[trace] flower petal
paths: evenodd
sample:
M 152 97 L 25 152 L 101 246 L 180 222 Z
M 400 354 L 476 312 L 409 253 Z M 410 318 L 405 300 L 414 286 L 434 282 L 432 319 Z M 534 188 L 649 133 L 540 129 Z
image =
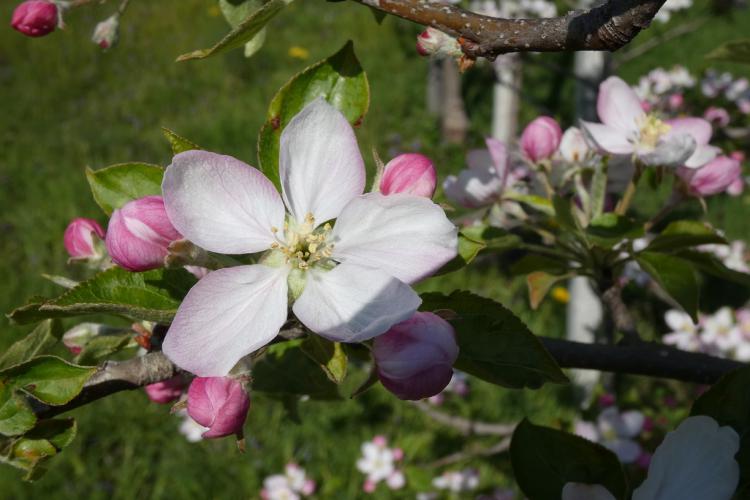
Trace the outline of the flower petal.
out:
M 696 169 L 706 165 L 717 157 L 721 151 L 719 148 L 708 145 L 698 145 L 693 153 L 685 162 L 684 166 L 690 169 Z
M 613 439 L 615 440 L 603 442 L 602 444 L 616 454 L 618 458 L 621 462 L 626 464 L 635 462 L 642 452 L 642 449 L 640 445 L 634 441 L 627 439 Z
M 176 155 L 166 171 L 162 187 L 166 211 L 175 228 L 186 238 L 199 246 L 211 251 L 232 254 L 253 253 L 268 249 L 274 240 L 271 227 L 283 227 L 285 212 L 281 199 L 272 183 L 259 171 L 232 157 L 204 151 L 189 151 Z
M 344 116 L 321 97 L 309 104 L 289 122 L 282 133 L 280 142 L 279 170 L 284 201 L 297 222 L 302 223 L 308 213 L 312 213 L 317 225 L 337 217 L 345 205 L 353 198 L 363 192 L 366 179 L 364 163 L 352 128 Z
M 639 159 L 647 165 L 656 166 L 675 167 L 683 165 L 694 154 L 696 147 L 696 141 L 690 134 L 679 134 L 677 135 L 666 135 L 660 139 L 655 148 L 637 152 Z
M 180 306 L 164 341 L 163 350 L 167 357 L 181 368 L 202 377 L 226 375 L 242 357 L 264 346 L 276 336 L 287 317 L 287 268 L 282 267 L 276 268 L 263 265 L 252 265 L 226 268 L 211 272 L 198 282 L 189 292 Z
M 457 229 L 447 218 L 442 208 L 426 198 L 400 194 L 385 196 L 379 193 L 369 193 L 354 199 L 346 206 L 337 220 L 332 235 L 334 244 L 333 259 L 380 269 L 406 283 L 412 283 L 428 276 L 457 255 Z
M 360 342 L 372 338 L 385 332 L 392 326 L 411 317 L 421 303 L 421 299 L 409 286 L 380 270 L 345 262 L 329 271 L 314 269 L 308 271 L 307 281 L 303 292 L 293 306 L 293 312 L 302 323 L 316 333 L 331 340 L 345 342 Z
M 664 121 L 671 127 L 667 134 L 668 135 L 690 134 L 693 137 L 698 145 L 705 145 L 709 143 L 712 133 L 712 127 L 710 123 L 702 118 L 690 117 L 686 117 Z
M 642 109 L 640 100 L 632 88 L 624 81 L 618 77 L 612 76 L 601 83 L 597 102 L 597 111 L 601 122 L 610 127 L 623 131 L 637 131 L 637 123 L 645 114 Z
M 631 154 L 634 150 L 634 146 L 628 139 L 629 135 L 627 133 L 606 125 L 581 121 L 581 130 L 586 138 L 593 148 L 611 154 Z
M 731 427 L 720 427 L 713 418 L 705 416 L 693 416 L 684 420 L 675 431 L 670 432 L 655 452 L 649 467 L 647 479 L 634 491 L 633 500 L 666 500 L 694 498 L 704 500 L 725 500 L 731 498 L 739 482 L 740 468 L 734 457 L 739 448 L 740 438 Z

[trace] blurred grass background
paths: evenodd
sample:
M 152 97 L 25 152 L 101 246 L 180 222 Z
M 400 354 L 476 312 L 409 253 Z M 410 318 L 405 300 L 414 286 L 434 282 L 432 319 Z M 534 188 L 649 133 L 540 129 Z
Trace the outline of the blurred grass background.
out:
M 41 39 L 27 39 L 7 27 L 0 30 L 0 208 L 0 308 L 5 313 L 33 295 L 52 295 L 60 291 L 38 275 L 70 273 L 62 243 L 62 231 L 73 216 L 94 217 L 106 223 L 89 194 L 83 170 L 133 160 L 167 165 L 171 152 L 159 129 L 164 125 L 210 150 L 231 154 L 255 165 L 255 140 L 273 94 L 287 79 L 310 64 L 331 55 L 350 38 L 369 77 L 372 95 L 370 111 L 358 134 L 365 158 L 374 146 L 385 159 L 388 148 L 419 149 L 434 159 L 442 177 L 463 167 L 464 148 L 441 144 L 436 122 L 424 112 L 427 61 L 418 57 L 413 49 L 418 27 L 392 18 L 377 26 L 369 10 L 358 5 L 311 0 L 294 3 L 270 25 L 266 46 L 249 61 L 238 51 L 203 61 L 175 64 L 176 55 L 212 44 L 228 30 L 214 2 L 207 0 L 178 0 L 157 2 L 135 1 L 122 20 L 120 46 L 104 54 L 88 40 L 95 24 L 109 15 L 113 6 L 78 9 L 66 18 L 67 29 Z M 355 400 L 337 404 L 307 402 L 300 405 L 301 425 L 290 421 L 279 403 L 257 396 L 247 424 L 248 452 L 239 456 L 230 440 L 188 444 L 177 431 L 179 420 L 138 392 L 120 394 L 72 413 L 79 421 L 79 434 L 74 444 L 51 462 L 48 474 L 35 484 L 22 483 L 16 470 L 0 467 L 0 496 L 7 498 L 257 498 L 263 477 L 281 471 L 285 462 L 296 459 L 321 486 L 318 498 L 358 498 L 364 477 L 353 467 L 362 442 L 381 432 L 406 451 L 406 463 L 413 468 L 460 449 L 463 439 L 377 388 Z M 528 416 L 540 424 L 568 421 L 575 415 L 571 388 L 547 387 L 538 391 L 506 391 L 472 380 L 472 396 L 466 401 L 449 401 L 446 410 L 480 419 L 509 422 Z M 617 70 L 629 82 L 656 66 L 683 64 L 697 73 L 709 65 L 702 56 L 723 41 L 744 36 L 750 17 L 746 10 L 713 20 L 697 31 L 661 45 Z M 491 268 L 428 280 L 423 290 L 469 289 L 501 301 L 520 314 L 537 334 L 559 336 L 564 329 L 564 306 L 550 301 L 535 313 L 528 309 L 523 282 L 509 282 Z M 573 82 L 533 62 L 527 65 L 523 91 L 533 104 L 524 106 L 521 125 L 543 110 L 571 124 Z M 492 71 L 482 66 L 464 76 L 464 95 L 472 126 L 469 145 L 479 145 L 490 127 Z M 713 215 L 726 224 L 731 238 L 747 235 L 748 218 L 733 216 L 747 209 L 748 197 L 721 202 Z M 481 462 L 482 485 L 513 484 L 506 455 Z M 0 346 L 8 345 L 29 329 L 10 325 L 3 316 Z M 549 66 L 571 67 L 572 55 L 555 54 L 530 57 Z M 637 45 L 665 32 L 667 26 L 657 24 L 638 38 Z M 9 20 L 15 1 L 0 4 L 0 18 Z M 310 51 L 307 60 L 288 55 L 293 45 Z M 674 22 L 707 15 L 702 5 Z M 381 487 L 373 498 L 400 498 Z M 730 66 L 735 75 L 743 68 Z

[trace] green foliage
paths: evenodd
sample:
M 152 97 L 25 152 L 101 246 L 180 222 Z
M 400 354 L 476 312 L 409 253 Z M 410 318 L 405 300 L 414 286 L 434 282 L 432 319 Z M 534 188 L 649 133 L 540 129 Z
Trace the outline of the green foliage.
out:
M 642 252 L 637 255 L 636 260 L 641 266 L 664 290 L 668 294 L 697 322 L 699 286 L 693 268 L 690 262 L 675 256 L 652 252 Z
M 586 230 L 586 237 L 592 243 L 603 248 L 610 249 L 627 238 L 632 239 L 642 236 L 644 231 L 642 225 L 627 217 L 610 212 L 608 212 L 593 218 Z
M 234 29 L 212 47 L 205 49 L 196 50 L 192 52 L 184 54 L 178 57 L 177 61 L 183 61 L 195 59 L 201 59 L 221 53 L 225 51 L 245 45 L 249 43 L 257 43 L 256 38 L 271 20 L 288 5 L 293 1 L 291 0 L 270 0 L 256 10 L 248 17 L 235 26 Z
M 528 497 L 537 500 L 559 500 L 564 485 L 569 482 L 604 485 L 617 499 L 624 499 L 627 492 L 627 486 L 622 467 L 615 454 L 598 444 L 577 436 L 555 429 L 535 425 L 524 419 L 517 427 L 513 434 L 510 448 L 511 460 L 516 480 L 523 491 Z
M 455 364 L 457 368 L 491 383 L 511 388 L 540 388 L 545 382 L 566 383 L 568 380 L 552 357 L 541 343 L 519 318 L 503 306 L 493 301 L 467 292 L 457 291 L 447 296 L 434 293 L 423 294 L 421 310 L 434 311 L 448 318 L 455 329 L 459 348 L 459 357 Z
M 458 234 L 458 253 L 456 257 L 442 267 L 435 275 L 437 276 L 458 270 L 468 265 L 483 251 L 502 252 L 513 248 L 521 244 L 521 238 L 504 230 L 486 225 L 477 225 L 461 229 Z
M 33 331 L 9 347 L 0 358 L 0 370 L 22 363 L 30 359 L 39 354 L 45 353 L 61 339 L 63 332 L 62 324 L 57 320 L 45 320 L 35 327 Z
M 37 420 L 34 413 L 23 395 L 14 391 L 11 385 L 3 383 L 0 387 L 0 434 L 7 436 L 14 436 L 22 434 L 33 428 Z
M 536 271 L 527 275 L 527 283 L 529 291 L 529 301 L 532 309 L 537 309 L 544 298 L 556 283 L 572 277 L 571 272 L 563 275 L 554 275 L 546 273 L 542 271 Z
M 750 64 L 750 39 L 743 39 L 726 42 L 709 53 L 705 58 L 716 60 L 733 62 L 738 63 Z
M 149 195 L 161 195 L 161 184 L 165 170 L 159 166 L 142 163 L 126 163 L 111 166 L 95 171 L 90 169 L 86 169 L 86 177 L 88 181 L 95 201 L 107 215 L 111 215 L 113 210 L 121 207 L 128 202 Z
M 304 340 L 300 346 L 303 352 L 314 361 L 318 363 L 331 381 L 337 384 L 341 383 L 346 378 L 348 361 L 347 356 L 340 343 L 330 341 L 317 335 L 310 335 Z
M 121 351 L 130 344 L 133 337 L 132 333 L 122 333 L 120 334 L 97 335 L 87 342 L 75 359 L 76 363 L 84 365 L 94 365 L 99 363 L 114 354 Z
M 96 371 L 96 367 L 88 367 L 72 364 L 58 357 L 49 355 L 42 355 L 20 364 L 0 371 L 0 383 L 12 389 L 19 389 L 50 405 L 61 405 L 67 403 L 79 393 L 87 379 Z
M 72 442 L 77 432 L 76 420 L 72 419 L 53 419 L 41 421 L 30 431 L 22 437 L 15 439 L 8 439 L 0 440 L 0 461 L 25 471 L 24 480 L 31 481 L 37 479 L 46 471 L 45 462 L 50 458 L 56 455 Z
M 183 152 L 191 150 L 198 150 L 202 149 L 201 147 L 189 140 L 181 136 L 169 128 L 162 127 L 162 132 L 170 144 L 173 154 L 176 155 Z
M 650 242 L 647 248 L 648 251 L 666 252 L 677 250 L 683 250 L 687 247 L 696 246 L 706 244 L 728 244 L 727 240 L 721 235 L 709 224 L 705 222 L 692 220 L 680 220 L 671 223 L 658 235 Z
M 26 323 L 48 318 L 75 316 L 98 313 L 107 313 L 125 316 L 129 318 L 168 323 L 173 317 L 181 301 L 196 281 L 190 273 L 182 269 L 159 269 L 138 273 L 130 272 L 118 267 L 113 267 L 80 284 L 57 298 L 20 307 L 9 314 L 10 318 L 19 323 Z
M 219 0 L 219 6 L 226 20 L 232 28 L 236 28 L 247 18 L 264 5 L 264 0 Z M 266 38 L 266 28 L 264 27 L 251 39 L 245 43 L 244 56 L 249 58 L 262 48 Z
M 267 113 L 267 119 L 258 136 L 258 159 L 262 172 L 280 189 L 280 184 L 278 168 L 280 139 L 283 130 L 292 118 L 308 104 L 317 98 L 322 97 L 341 112 L 355 126 L 360 125 L 369 108 L 370 94 L 368 79 L 354 52 L 353 44 L 350 40 L 334 55 L 309 67 L 289 80 L 277 93 L 272 100 Z

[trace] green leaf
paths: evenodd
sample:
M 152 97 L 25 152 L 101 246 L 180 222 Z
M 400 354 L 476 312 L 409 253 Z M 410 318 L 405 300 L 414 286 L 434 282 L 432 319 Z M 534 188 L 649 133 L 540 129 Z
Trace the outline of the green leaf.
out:
M 556 218 L 558 223 L 562 228 L 573 231 L 578 231 L 580 228 L 573 214 L 570 200 L 556 195 L 553 198 L 552 202 L 554 209 Z
M 272 19 L 288 5 L 293 1 L 291 0 L 270 0 L 260 8 L 256 10 L 248 17 L 238 25 L 220 41 L 210 48 L 197 50 L 189 53 L 184 54 L 178 57 L 177 62 L 195 59 L 201 59 L 221 53 L 231 49 L 240 47 L 251 41 Z
M 0 434 L 7 436 L 21 435 L 35 426 L 37 420 L 34 413 L 23 396 L 14 392 L 10 386 L 5 384 L 0 384 Z
M 133 338 L 131 332 L 126 334 L 106 335 L 101 335 L 91 338 L 76 357 L 75 362 L 82 365 L 95 365 L 128 346 Z
M 562 280 L 566 280 L 572 276 L 570 274 L 562 275 L 553 275 L 540 271 L 528 274 L 527 279 L 527 284 L 529 291 L 529 300 L 532 309 L 537 309 L 544 298 L 555 284 Z
M 513 434 L 510 449 L 511 460 L 515 479 L 526 496 L 535 500 L 560 500 L 564 485 L 569 482 L 604 485 L 617 499 L 624 499 L 627 491 L 626 479 L 620 463 L 615 454 L 600 445 L 574 435 L 555 429 L 535 425 L 524 419 L 516 428 Z
M 722 236 L 709 224 L 704 222 L 691 220 L 679 220 L 671 223 L 658 235 L 651 241 L 647 248 L 648 251 L 657 251 L 664 252 L 674 250 L 683 250 L 687 247 L 696 246 L 706 244 L 728 244 L 727 240 Z
M 727 42 L 710 52 L 706 57 L 709 59 L 733 62 L 739 63 L 750 64 L 750 39 L 740 39 Z
M 348 121 L 355 126 L 360 124 L 368 110 L 370 97 L 368 80 L 354 52 L 353 44 L 350 40 L 334 55 L 309 67 L 289 80 L 274 97 L 269 107 L 266 121 L 258 136 L 258 159 L 262 172 L 280 188 L 278 168 L 280 136 L 289 121 L 309 103 L 320 96 L 344 114 Z
M 675 256 L 690 262 L 695 267 L 704 273 L 745 286 L 750 287 L 750 274 L 733 270 L 727 267 L 715 256 L 707 252 L 692 250 L 684 250 L 673 253 Z
M 510 311 L 498 303 L 465 291 L 457 291 L 448 296 L 437 293 L 427 293 L 422 295 L 423 303 L 420 309 L 428 311 L 449 311 L 450 321 L 455 329 L 459 348 L 459 355 L 455 367 L 491 383 L 511 388 L 539 388 L 546 382 L 565 383 L 569 381 L 555 361 L 536 336 L 532 334 L 523 322 Z
M 232 28 L 236 28 L 247 18 L 264 5 L 264 0 L 247 0 L 241 1 L 219 0 L 219 6 L 226 20 Z M 266 36 L 266 28 L 262 28 L 256 35 L 245 44 L 244 56 L 248 58 L 255 54 L 263 46 Z
M 458 253 L 456 257 L 442 267 L 434 276 L 446 274 L 460 269 L 471 263 L 478 255 L 482 250 L 490 250 L 498 252 L 514 248 L 518 246 L 521 242 L 521 238 L 516 235 L 511 234 L 503 230 L 485 225 L 479 225 L 461 229 L 458 234 Z
M 63 332 L 61 323 L 57 320 L 46 320 L 41 323 L 31 332 L 25 337 L 19 340 L 10 346 L 0 358 L 0 370 L 19 364 L 32 358 L 37 355 L 45 352 L 53 346 L 61 339 Z
M 21 307 L 8 316 L 18 324 L 46 318 L 75 316 L 87 314 L 106 313 L 121 315 L 131 318 L 166 323 L 171 321 L 181 301 L 196 280 L 191 274 L 182 269 L 158 269 L 140 273 L 133 273 L 117 267 L 101 272 L 55 299 Z
M 593 218 L 586 229 L 587 239 L 592 243 L 598 246 L 609 249 L 619 243 L 624 239 L 633 239 L 642 236 L 644 232 L 642 225 L 637 223 L 631 219 L 624 216 L 608 212 Z
M 671 255 L 649 252 L 642 252 L 637 255 L 636 260 L 645 271 L 690 315 L 693 321 L 697 323 L 699 286 L 692 265 L 687 261 Z
M 44 464 L 49 458 L 56 455 L 71 443 L 77 433 L 77 426 L 74 419 L 52 419 L 39 422 L 34 428 L 24 436 L 9 443 L 3 443 L 0 460 L 27 472 L 23 480 L 32 481 L 41 477 L 46 470 Z
M 514 276 L 527 275 L 531 273 L 540 271 L 555 275 L 563 275 L 568 271 L 569 265 L 569 261 L 562 255 L 557 258 L 550 256 L 535 254 L 527 254 L 512 265 L 510 271 Z
M 162 127 L 163 134 L 170 144 L 174 156 L 175 155 L 186 151 L 195 150 L 201 150 L 201 147 L 189 140 L 179 135 L 172 130 L 166 127 Z
M 86 169 L 86 175 L 95 201 L 107 215 L 111 215 L 114 209 L 120 208 L 129 201 L 150 195 L 161 195 L 161 184 L 164 173 L 164 169 L 158 166 L 144 163 L 127 163 L 115 165 L 98 170 Z
M 594 220 L 601 215 L 604 209 L 606 197 L 606 193 L 608 173 L 608 165 L 606 161 L 602 164 L 598 165 L 594 168 L 594 173 L 591 182 L 591 215 Z
M 347 357 L 340 343 L 330 341 L 317 335 L 310 335 L 302 342 L 301 347 L 303 352 L 320 366 L 332 382 L 339 384 L 344 380 L 347 372 Z
M 708 390 L 699 397 L 694 403 L 690 415 L 706 415 L 712 417 L 722 426 L 727 425 L 731 426 L 741 435 L 746 432 L 750 432 L 750 380 L 750 365 L 731 372 L 725 375 Z
M 253 378 L 252 386 L 253 390 L 264 392 L 279 396 L 292 395 L 309 395 L 312 399 L 329 400 L 340 399 L 337 385 L 321 370 L 319 365 L 309 357 L 301 348 L 302 340 L 295 340 L 272 345 L 268 348 L 263 356 L 254 362 L 252 374 Z
M 515 193 L 504 193 L 504 197 L 507 199 L 516 201 L 526 205 L 540 212 L 550 216 L 555 216 L 555 210 L 552 203 L 546 198 L 536 195 L 530 195 Z
M 73 399 L 81 390 L 84 384 L 97 368 L 74 365 L 56 356 L 44 355 L 35 358 L 19 365 L 0 371 L 0 382 L 14 388 L 23 390 L 43 402 L 52 405 L 62 405 Z

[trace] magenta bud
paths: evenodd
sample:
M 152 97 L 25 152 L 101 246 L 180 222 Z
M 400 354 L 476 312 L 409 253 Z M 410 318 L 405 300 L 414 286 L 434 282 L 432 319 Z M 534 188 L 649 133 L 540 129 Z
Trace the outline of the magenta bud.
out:
M 105 238 L 105 233 L 102 227 L 94 219 L 80 218 L 74 218 L 67 227 L 64 233 L 64 245 L 71 259 L 84 259 L 101 257 L 101 252 L 97 248 L 97 243 Z
M 164 259 L 168 253 L 168 247 L 171 242 L 182 238 L 179 232 L 175 229 L 167 216 L 162 196 L 148 196 L 129 202 L 112 213 L 106 236 L 106 244 L 108 252 L 115 263 L 130 271 L 143 271 L 164 266 Z
M 380 184 L 380 192 L 385 195 L 401 193 L 431 198 L 435 192 L 437 181 L 437 174 L 432 162 L 429 158 L 420 154 L 408 153 L 397 156 L 386 164 Z
M 521 136 L 520 142 L 521 148 L 525 155 L 531 160 L 535 162 L 548 158 L 553 155 L 559 146 L 562 136 L 562 131 L 558 123 L 552 118 L 545 116 L 540 116 L 527 125 Z
M 690 193 L 696 196 L 709 196 L 724 192 L 734 185 L 739 181 L 742 182 L 742 171 L 740 162 L 733 158 L 726 156 L 721 156 L 716 158 L 702 167 L 693 170 L 684 168 L 678 169 L 677 173 L 687 184 Z
M 160 404 L 168 404 L 180 398 L 187 384 L 183 376 L 179 375 L 166 380 L 145 386 L 144 389 L 148 397 L 152 402 Z
M 18 5 L 13 13 L 11 25 L 16 30 L 29 37 L 39 37 L 44 36 L 52 32 L 56 29 L 58 22 L 58 8 L 55 3 L 45 0 L 28 0 Z
M 453 328 L 447 321 L 430 312 L 417 312 L 409 319 L 395 325 L 383 335 L 375 338 L 372 350 L 379 378 L 383 385 L 400 399 L 409 400 L 417 400 L 433 396 L 441 392 L 449 383 L 453 373 L 452 367 L 458 355 L 458 349 Z
M 199 424 L 209 429 L 201 436 L 205 438 L 215 438 L 227 436 L 233 434 L 241 434 L 250 405 L 250 399 L 241 382 L 231 377 L 197 377 L 192 382 L 188 390 L 187 409 L 189 416 Z

